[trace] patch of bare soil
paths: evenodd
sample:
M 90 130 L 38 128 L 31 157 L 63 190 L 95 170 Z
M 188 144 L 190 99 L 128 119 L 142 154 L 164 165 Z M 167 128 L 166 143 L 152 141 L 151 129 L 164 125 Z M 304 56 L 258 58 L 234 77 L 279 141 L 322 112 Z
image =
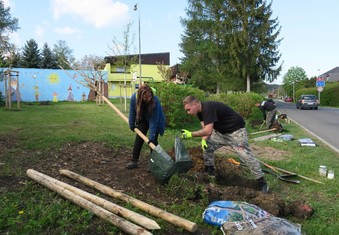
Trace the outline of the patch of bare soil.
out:
M 85 142 L 83 143 L 69 143 L 62 147 L 54 150 L 48 153 L 43 153 L 36 151 L 21 150 L 15 153 L 16 157 L 10 159 L 10 163 L 13 170 L 20 169 L 25 172 L 29 169 L 33 169 L 60 180 L 86 190 L 91 191 L 82 185 L 64 177 L 59 174 L 59 169 L 66 169 L 74 172 L 112 188 L 116 190 L 120 190 L 129 195 L 135 195 L 138 199 L 150 202 L 157 202 L 160 204 L 171 204 L 175 201 L 180 202 L 185 192 L 193 193 L 189 199 L 194 203 L 200 200 L 203 196 L 207 196 L 210 202 L 217 200 L 222 200 L 245 201 L 256 205 L 276 216 L 281 216 L 292 213 L 292 209 L 287 207 L 283 199 L 273 192 L 265 195 L 258 191 L 256 187 L 256 181 L 249 176 L 249 172 L 245 167 L 236 165 L 226 161 L 227 156 L 216 157 L 216 176 L 215 180 L 211 182 L 206 175 L 202 174 L 203 166 L 202 152 L 200 148 L 192 148 L 188 150 L 194 164 L 192 169 L 181 177 L 186 177 L 185 185 L 180 186 L 177 191 L 173 190 L 169 193 L 168 187 L 176 188 L 171 183 L 163 185 L 156 181 L 152 174 L 148 170 L 148 154 L 142 155 L 139 162 L 139 168 L 133 170 L 129 170 L 125 168 L 132 154 L 132 148 L 113 148 L 107 147 L 104 143 L 94 142 Z M 23 180 L 29 180 L 26 176 L 14 177 L 15 173 L 0 174 L 0 193 L 14 190 L 21 186 Z M 6 166 L 5 155 L 15 148 L 17 139 L 13 136 L 0 136 L 0 169 Z M 254 151 L 261 151 L 260 155 L 269 152 L 277 158 L 285 153 L 274 150 L 276 154 L 272 154 L 273 149 L 257 148 L 255 146 Z M 197 184 L 203 185 L 203 189 L 197 189 Z M 173 156 L 173 150 L 168 154 Z M 205 232 L 195 234 L 209 234 Z M 305 218 L 305 214 L 299 217 Z

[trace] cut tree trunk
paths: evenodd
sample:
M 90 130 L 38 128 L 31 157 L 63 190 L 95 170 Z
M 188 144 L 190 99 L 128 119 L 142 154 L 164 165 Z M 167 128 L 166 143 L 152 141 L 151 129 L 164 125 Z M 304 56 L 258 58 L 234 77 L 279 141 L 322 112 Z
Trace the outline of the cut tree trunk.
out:
M 53 179 L 53 182 L 50 177 L 34 170 L 30 169 L 26 171 L 28 176 L 29 177 L 40 184 L 55 192 L 56 192 L 65 198 L 69 200 L 75 204 L 85 209 L 89 210 L 99 217 L 105 220 L 110 222 L 117 227 L 123 231 L 129 234 L 137 235 L 144 234 L 152 234 L 147 230 L 124 219 L 108 211 L 89 201 L 60 185 L 55 183 Z
M 190 232 L 195 232 L 198 227 L 196 223 L 190 221 L 163 210 L 144 202 L 117 191 L 113 189 L 92 180 L 75 173 L 68 170 L 59 170 L 60 174 L 64 175 L 79 182 L 83 183 L 86 185 L 96 189 L 101 192 L 112 197 L 117 198 L 131 204 L 136 207 L 142 210 L 147 212 L 152 215 L 164 219 L 164 220 L 184 229 Z

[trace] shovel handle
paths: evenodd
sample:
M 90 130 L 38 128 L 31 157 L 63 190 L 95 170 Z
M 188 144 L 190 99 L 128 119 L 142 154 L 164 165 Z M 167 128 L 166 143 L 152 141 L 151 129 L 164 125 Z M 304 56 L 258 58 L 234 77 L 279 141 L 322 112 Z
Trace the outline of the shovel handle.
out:
M 249 133 L 252 134 L 258 134 L 272 131 L 276 131 L 277 129 L 278 128 L 274 128 L 270 129 L 261 131 Z
M 259 160 L 258 159 L 259 162 L 270 169 L 279 174 L 281 173 L 274 167 Z
M 102 98 L 116 113 L 127 122 L 128 125 L 128 118 L 115 106 L 104 96 L 102 96 Z M 157 147 L 151 142 L 149 142 L 149 140 L 138 128 L 134 128 L 134 131 L 154 150 Z

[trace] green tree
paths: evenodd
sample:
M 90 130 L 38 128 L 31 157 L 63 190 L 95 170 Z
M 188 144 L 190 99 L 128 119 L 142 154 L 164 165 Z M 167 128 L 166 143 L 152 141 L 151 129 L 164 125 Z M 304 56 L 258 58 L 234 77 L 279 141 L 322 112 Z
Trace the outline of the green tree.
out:
M 58 40 L 56 44 L 54 44 L 54 46 L 53 51 L 56 57 L 57 62 L 58 66 L 60 66 L 64 69 L 71 69 L 71 67 L 73 64 L 75 60 L 74 56 L 73 55 L 73 50 L 68 47 L 67 43 L 63 40 Z
M 31 39 L 27 41 L 23 48 L 21 60 L 21 64 L 23 68 L 40 68 L 41 59 L 40 54 L 40 50 L 38 49 L 38 45 L 34 39 Z
M 9 67 L 13 68 L 14 67 L 18 68 L 21 67 L 20 62 L 21 55 L 20 54 L 17 49 L 13 44 L 9 50 L 6 55 L 2 56 L 0 60 L 0 67 Z
M 181 22 L 184 28 L 184 32 L 180 46 L 184 56 L 182 59 L 182 65 L 181 67 L 183 71 L 188 71 L 191 78 L 188 82 L 195 85 L 201 89 L 211 92 L 218 92 L 222 89 L 222 85 L 228 80 L 227 71 L 229 71 L 225 52 L 227 49 L 225 37 L 227 37 L 227 33 L 223 24 L 223 17 L 220 10 L 223 6 L 221 1 L 198 1 L 188 0 L 189 6 L 186 10 L 187 19 L 182 19 Z
M 57 62 L 56 57 L 53 52 L 50 48 L 47 43 L 44 43 L 44 45 L 41 54 L 41 68 L 49 69 L 53 69 L 58 68 L 57 66 Z
M 13 48 L 13 46 L 10 42 L 10 34 L 18 30 L 19 29 L 18 24 L 18 19 L 16 18 L 12 18 L 11 14 L 10 13 L 10 8 L 5 8 L 4 5 L 3 1 L 0 1 L 0 56 L 3 57 Z
M 182 19 L 181 22 L 184 28 L 184 32 L 180 46 L 184 56 L 182 59 L 183 69 L 190 72 L 191 80 L 189 81 L 202 89 L 213 92 L 217 92 L 221 90 L 242 90 L 250 91 L 251 84 L 255 82 L 261 82 L 265 80 L 274 81 L 281 70 L 281 65 L 277 65 L 280 55 L 277 49 L 280 42 L 278 38 L 280 31 L 277 19 L 271 19 L 272 14 L 271 5 L 261 0 L 240 1 L 236 0 L 221 1 L 215 0 L 189 0 L 189 7 L 186 9 L 187 19 Z
M 232 65 L 233 73 L 240 77 L 241 79 L 246 78 L 246 91 L 250 92 L 252 83 L 265 80 L 271 82 L 275 81 L 281 70 L 281 65 L 277 65 L 281 56 L 278 50 L 278 47 L 281 41 L 278 37 L 280 32 L 280 28 L 277 18 L 272 19 L 271 1 L 268 5 L 266 1 L 258 0 L 250 0 L 246 1 L 230 0 L 228 8 L 228 13 L 231 23 L 227 25 L 231 26 L 228 31 L 232 32 L 229 44 L 230 61 Z
M 314 76 L 312 77 L 308 80 L 305 82 L 305 88 L 317 87 L 316 86 L 316 82 L 317 76 Z
M 288 96 L 292 96 L 295 101 L 295 93 L 298 89 L 303 88 L 308 80 L 306 73 L 301 67 L 295 66 L 297 67 L 291 67 L 283 77 L 283 87 Z

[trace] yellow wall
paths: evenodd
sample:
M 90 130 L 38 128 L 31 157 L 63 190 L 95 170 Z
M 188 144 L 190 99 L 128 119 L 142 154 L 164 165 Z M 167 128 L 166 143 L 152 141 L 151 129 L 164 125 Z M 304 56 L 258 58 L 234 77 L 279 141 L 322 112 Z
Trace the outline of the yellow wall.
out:
M 108 95 L 112 98 L 121 97 L 125 97 L 125 87 L 124 85 L 126 81 L 126 97 L 130 97 L 136 90 L 140 81 L 139 74 L 140 74 L 139 69 L 139 64 L 131 65 L 129 72 L 125 73 L 117 73 L 115 66 L 107 63 L 104 70 L 107 71 L 108 81 L 109 87 L 109 91 Z M 164 81 L 157 69 L 157 65 L 141 65 L 142 81 L 146 83 L 155 82 L 159 82 Z M 134 79 L 133 77 L 134 74 Z M 135 78 L 136 75 L 136 80 Z

